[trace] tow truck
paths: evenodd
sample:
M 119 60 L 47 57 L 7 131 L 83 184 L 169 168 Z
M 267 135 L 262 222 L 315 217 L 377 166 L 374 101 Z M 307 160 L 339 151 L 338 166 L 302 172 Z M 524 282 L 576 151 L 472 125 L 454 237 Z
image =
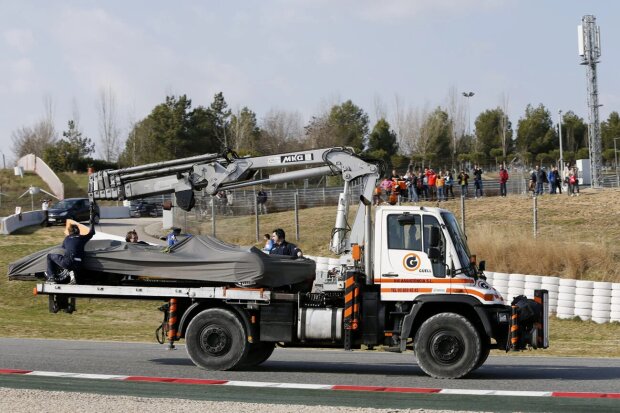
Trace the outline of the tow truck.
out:
M 379 164 L 363 158 L 349 148 L 335 147 L 255 157 L 240 157 L 230 151 L 223 154 L 210 154 L 114 170 L 100 171 L 90 175 L 88 193 L 92 203 L 101 200 L 128 200 L 163 194 L 174 194 L 176 206 L 188 211 L 195 205 L 195 190 L 214 195 L 219 191 L 285 182 L 328 175 L 339 175 L 344 182 L 330 244 L 331 251 L 340 257 L 338 266 L 317 273 L 314 289 L 295 291 L 227 285 L 215 286 L 77 285 L 37 284 L 37 294 L 49 294 L 51 311 L 74 311 L 76 297 L 161 300 L 165 302 L 162 339 L 166 336 L 169 346 L 184 338 L 188 355 L 197 366 L 209 370 L 239 369 L 258 365 L 267 360 L 277 346 L 340 347 L 345 350 L 383 348 L 388 351 L 405 352 L 411 346 L 420 368 L 428 375 L 437 378 L 462 378 L 484 364 L 492 348 L 510 351 L 548 348 L 548 291 L 536 290 L 532 298 L 521 296 L 509 303 L 485 280 L 483 260 L 477 265 L 454 215 L 448 210 L 434 207 L 401 205 L 372 206 L 372 196 L 381 172 Z M 353 223 L 349 224 L 350 194 L 353 184 L 362 185 Z

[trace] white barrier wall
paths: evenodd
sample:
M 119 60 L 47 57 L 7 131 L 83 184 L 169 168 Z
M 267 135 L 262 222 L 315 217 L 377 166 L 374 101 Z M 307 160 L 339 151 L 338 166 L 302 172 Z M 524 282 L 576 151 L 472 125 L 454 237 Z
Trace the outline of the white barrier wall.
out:
M 7 235 L 21 228 L 34 225 L 40 225 L 44 221 L 45 217 L 45 213 L 42 211 L 31 211 L 18 214 L 12 215 L 8 217 L 2 218 L 1 223 L 2 223 L 0 233 Z
M 620 322 L 620 283 L 598 282 L 583 280 L 566 279 L 557 277 L 533 275 L 513 274 L 485 271 L 487 283 L 493 286 L 502 296 L 509 305 L 516 295 L 524 295 L 532 299 L 535 289 L 546 289 L 549 293 L 549 310 L 559 318 L 569 319 L 574 317 L 578 317 L 583 320 L 591 320 L 597 323 Z M 339 260 L 322 257 L 312 257 L 317 263 L 317 274 L 339 264 Z
M 130 218 L 130 208 L 125 206 L 100 206 L 100 218 L 105 219 L 126 218 Z

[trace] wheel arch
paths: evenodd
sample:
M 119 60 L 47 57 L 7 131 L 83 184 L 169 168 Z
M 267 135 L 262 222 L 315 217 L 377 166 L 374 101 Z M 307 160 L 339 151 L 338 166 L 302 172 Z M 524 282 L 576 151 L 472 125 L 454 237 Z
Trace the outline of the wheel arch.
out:
M 245 309 L 238 306 L 227 304 L 221 301 L 213 300 L 201 300 L 190 305 L 184 312 L 179 322 L 178 330 L 180 338 L 184 338 L 186 333 L 187 328 L 194 317 L 206 309 L 215 308 L 222 308 L 230 311 L 238 317 L 245 329 L 246 335 L 248 339 L 248 342 L 253 343 L 253 331 L 250 316 Z
M 439 295 L 433 295 L 419 296 L 413 306 L 408 321 L 410 325 L 403 325 L 403 330 L 409 332 L 408 337 L 413 338 L 420 327 L 427 319 L 439 313 L 450 312 L 461 315 L 467 319 L 474 325 L 481 335 L 485 335 L 488 337 L 493 337 L 493 330 L 488 315 L 477 299 L 468 296 L 443 294 Z

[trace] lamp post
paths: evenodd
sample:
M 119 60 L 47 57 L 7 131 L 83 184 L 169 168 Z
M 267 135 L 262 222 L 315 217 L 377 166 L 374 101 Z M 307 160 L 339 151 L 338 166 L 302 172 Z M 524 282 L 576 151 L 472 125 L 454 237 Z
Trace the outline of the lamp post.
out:
M 471 132 L 470 125 L 471 116 L 470 111 L 470 99 L 468 99 L 472 97 L 476 94 L 475 93 L 470 91 L 471 92 L 462 92 L 462 94 L 466 99 L 467 97 L 468 116 L 468 136 Z
M 564 166 L 563 157 L 563 153 L 562 132 L 562 110 L 558 110 L 559 118 L 558 128 L 559 134 L 559 140 L 560 160 L 560 174 L 562 178 L 563 179 L 564 179 L 563 174 Z
M 615 166 L 617 181 L 617 186 L 620 187 L 620 176 L 618 170 L 618 160 L 617 155 L 616 142 L 620 137 L 616 137 L 618 138 L 614 138 L 614 150 Z

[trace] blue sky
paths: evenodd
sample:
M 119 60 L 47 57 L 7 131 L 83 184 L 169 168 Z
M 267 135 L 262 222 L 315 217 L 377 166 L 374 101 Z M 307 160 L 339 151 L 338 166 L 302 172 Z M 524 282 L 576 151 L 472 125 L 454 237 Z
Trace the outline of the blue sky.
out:
M 449 87 L 476 92 L 470 101 L 472 121 L 479 112 L 500 105 L 502 93 L 509 98 L 509 114 L 514 126 L 528 104 L 544 103 L 556 119 L 558 109 L 573 110 L 587 120 L 585 67 L 580 65 L 577 50 L 577 26 L 584 14 L 594 14 L 601 29 L 602 56 L 598 72 L 602 120 L 612 111 L 620 111 L 620 25 L 620 1 L 415 0 L 185 1 L 20 1 L 0 0 L 0 149 L 11 158 L 10 135 L 17 128 L 32 124 L 44 116 L 44 96 L 53 101 L 56 129 L 62 132 L 77 107 L 83 132 L 98 143 L 97 97 L 101 89 L 110 87 L 117 97 L 119 125 L 126 134 L 131 121 L 142 119 L 169 94 L 187 94 L 195 105 L 209 105 L 215 92 L 222 91 L 232 109 L 247 106 L 256 112 L 259 119 L 272 109 L 300 112 L 305 121 L 334 103 L 350 99 L 374 117 L 376 102 L 381 101 L 391 116 L 396 95 L 409 107 L 432 107 L 446 104 Z

